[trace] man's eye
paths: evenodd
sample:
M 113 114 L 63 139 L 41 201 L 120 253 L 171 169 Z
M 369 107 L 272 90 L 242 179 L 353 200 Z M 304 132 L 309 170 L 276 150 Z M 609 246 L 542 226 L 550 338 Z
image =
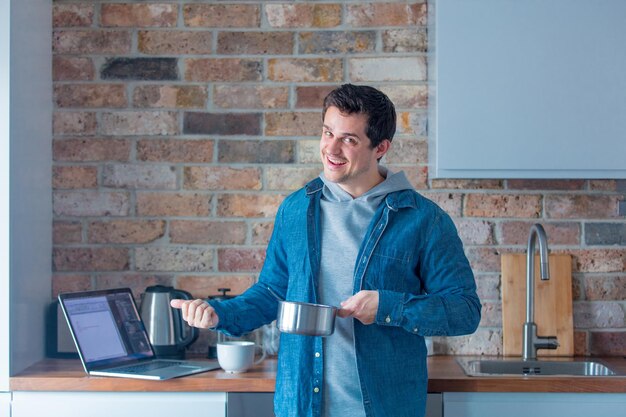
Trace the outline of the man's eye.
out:
M 332 133 L 329 131 L 323 131 L 323 134 L 326 136 L 332 136 Z
M 343 139 L 344 144 L 345 143 L 352 144 L 356 143 L 355 139 L 351 137 L 347 137 Z

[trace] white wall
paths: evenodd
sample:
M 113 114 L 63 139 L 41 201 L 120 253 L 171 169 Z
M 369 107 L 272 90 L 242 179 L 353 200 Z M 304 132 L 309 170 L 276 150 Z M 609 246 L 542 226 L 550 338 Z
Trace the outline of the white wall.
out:
M 50 301 L 51 293 L 52 206 L 51 199 L 52 132 L 51 27 L 51 2 L 47 0 L 11 0 L 10 5 L 10 157 L 10 295 L 10 374 L 14 374 L 45 357 L 45 310 Z M 0 321 L 6 320 L 7 315 L 1 314 Z M 7 21 L 3 22 L 3 32 L 8 25 Z M 9 13 L 1 13 L 4 21 Z M 6 32 L 1 41 L 6 43 Z M 2 164 L 3 171 L 8 162 Z M 5 363 L 6 353 L 1 361 Z
M 8 391 L 9 361 L 9 222 L 9 110 L 10 98 L 9 94 L 10 80 L 9 68 L 10 40 L 10 3 L 3 0 L 0 4 L 0 397 L 2 391 Z

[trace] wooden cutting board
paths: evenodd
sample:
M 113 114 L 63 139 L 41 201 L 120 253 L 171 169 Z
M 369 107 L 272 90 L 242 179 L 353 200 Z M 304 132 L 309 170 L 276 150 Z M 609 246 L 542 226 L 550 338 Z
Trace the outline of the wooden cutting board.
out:
M 537 350 L 537 356 L 574 356 L 572 301 L 572 286 L 571 255 L 563 254 L 550 254 L 549 259 L 550 280 L 544 281 L 540 280 L 539 256 L 535 256 L 535 307 L 534 320 L 537 326 L 537 335 L 542 336 L 557 336 L 560 346 L 555 350 L 541 349 Z M 526 254 L 503 254 L 501 258 L 502 286 L 502 304 L 503 354 L 507 356 L 522 356 L 522 331 L 526 316 Z

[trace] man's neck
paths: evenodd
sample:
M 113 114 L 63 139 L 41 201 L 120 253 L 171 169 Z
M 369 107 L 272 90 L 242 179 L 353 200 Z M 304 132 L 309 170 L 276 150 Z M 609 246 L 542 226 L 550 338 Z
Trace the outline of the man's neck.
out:
M 350 184 L 344 184 L 338 183 L 339 186 L 345 191 L 352 196 L 353 199 L 357 198 L 375 187 L 387 179 L 378 170 L 376 175 L 369 181 L 365 184 L 360 185 L 355 187 L 350 187 Z

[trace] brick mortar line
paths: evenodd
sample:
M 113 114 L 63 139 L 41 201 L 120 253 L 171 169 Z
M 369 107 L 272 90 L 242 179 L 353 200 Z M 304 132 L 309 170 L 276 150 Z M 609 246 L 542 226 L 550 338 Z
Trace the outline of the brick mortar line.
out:
M 342 25 L 334 27 L 273 27 L 269 26 L 263 27 L 231 27 L 209 26 L 101 26 L 96 22 L 90 26 L 56 26 L 52 27 L 52 32 L 129 32 L 137 31 L 152 32 L 188 32 L 237 33 L 242 32 L 249 33 L 269 34 L 278 33 L 292 33 L 297 35 L 315 33 L 366 33 L 370 32 L 382 34 L 386 32 L 415 32 L 419 34 L 423 33 L 428 34 L 430 26 L 417 24 L 374 26 L 356 26 Z
M 221 167 L 226 168 L 230 167 L 237 168 L 309 168 L 322 167 L 316 162 L 287 162 L 283 163 L 275 162 L 268 163 L 258 162 L 191 162 L 151 161 L 134 160 L 122 161 L 105 160 L 91 161 L 75 161 L 62 160 L 53 162 L 53 167 L 66 167 L 122 165 L 137 166 L 169 166 L 177 168 L 198 167 L 216 168 Z M 596 218 L 582 217 L 552 217 L 548 218 L 542 217 L 538 218 L 532 217 L 514 217 L 462 216 L 467 218 L 491 220 L 496 219 L 529 219 L 544 220 L 552 222 L 565 221 L 578 221 L 588 223 L 608 222 L 618 224 L 623 224 L 624 219 L 620 217 L 600 217 Z M 431 194 L 443 194 L 447 193 L 464 196 L 471 194 L 499 195 L 503 193 L 484 193 L 461 189 L 447 190 L 429 188 L 420 190 L 420 193 Z M 425 164 L 405 162 L 406 163 L 392 163 L 383 165 L 395 168 L 410 168 L 427 166 Z M 147 191 L 172 191 L 172 188 L 133 188 L 132 190 Z M 595 195 L 611 197 L 619 196 L 622 194 L 612 194 L 600 193 Z M 574 193 L 563 193 L 556 192 L 545 195 L 578 195 Z M 519 195 L 542 196 L 537 193 L 510 194 Z M 131 190 L 125 188 L 113 189 L 107 186 L 105 190 Z M 52 190 L 74 190 L 74 188 L 55 188 Z M 94 190 L 94 188 L 86 187 L 79 190 Z M 82 137 L 69 139 L 90 139 Z M 248 190 L 257 192 L 260 190 Z M 590 194 L 580 194 L 586 196 Z
M 162 59 L 169 58 L 181 60 L 208 60 L 212 59 L 219 60 L 235 59 L 262 60 L 266 61 L 271 59 L 292 60 L 358 60 L 372 59 L 382 61 L 392 58 L 426 58 L 426 53 L 397 52 L 393 53 L 373 51 L 371 52 L 351 52 L 304 54 L 266 54 L 262 53 L 252 54 L 177 54 L 169 53 L 147 54 L 140 52 L 135 52 L 131 51 L 130 53 L 114 53 L 104 52 L 100 53 L 62 52 L 53 53 L 53 57 L 83 57 L 85 58 L 94 57 L 114 59 L 116 58 L 137 59 Z M 427 79 L 421 80 L 405 80 L 408 82 L 414 82 L 419 81 L 426 83 Z
M 147 247 L 154 248 L 199 247 L 206 247 L 214 249 L 232 248 L 241 249 L 267 249 L 267 243 L 242 244 L 236 243 L 198 243 L 170 242 L 169 239 L 163 240 L 169 234 L 165 233 L 162 237 L 145 242 L 89 242 L 86 235 L 84 242 L 53 243 L 54 248 L 80 248 L 84 249 L 125 248 Z M 202 217 L 192 218 L 182 217 L 176 218 L 158 218 L 167 224 L 176 221 L 216 223 L 243 223 L 247 226 L 253 226 L 257 223 L 274 223 L 274 217 L 221 218 L 211 219 Z M 582 247 L 571 245 L 552 245 L 549 252 L 556 255 L 569 254 L 573 256 L 580 252 L 604 251 L 609 252 L 625 252 L 623 248 L 617 248 L 613 245 L 586 247 Z M 526 254 L 526 245 L 472 245 L 466 244 L 463 249 L 479 250 L 481 249 L 494 250 L 494 256 L 500 256 L 504 254 Z M 626 272 L 622 271 L 572 271 L 572 275 L 581 276 L 603 277 L 609 275 L 616 277 L 626 277 Z M 89 230 L 89 223 L 95 222 L 100 223 L 112 223 L 119 219 L 113 219 L 104 222 L 100 217 L 92 220 L 83 220 L 87 224 L 81 228 L 86 234 Z M 486 270 L 477 269 L 474 273 L 482 275 L 496 275 L 501 273 L 500 269 Z M 58 222 L 63 220 L 57 219 L 53 222 Z
M 64 85 L 72 84 L 81 85 L 88 85 L 131 84 L 140 86 L 151 85 L 156 85 L 205 86 L 209 87 L 241 85 L 250 86 L 257 86 L 272 88 L 284 87 L 285 88 L 292 87 L 296 88 L 309 87 L 323 87 L 336 86 L 348 81 L 289 81 L 261 80 L 221 80 L 197 81 L 181 79 L 165 80 L 152 80 L 132 79 L 121 79 L 67 80 L 53 80 L 53 84 Z M 382 87 L 428 87 L 427 80 L 383 80 L 379 81 L 372 81 L 367 83 Z M 423 114 L 427 115 L 428 107 L 416 107 L 415 109 L 422 110 Z M 76 57 L 72 56 L 64 55 L 63 57 Z M 358 81 L 362 84 L 367 81 Z
M 262 115 L 287 113 L 292 114 L 319 114 L 321 118 L 321 110 L 309 108 L 303 109 L 278 108 L 274 109 L 244 108 L 221 108 L 212 106 L 183 108 L 177 107 L 136 107 L 132 105 L 134 94 L 130 94 L 129 107 L 53 107 L 54 113 L 74 113 L 78 112 L 85 113 L 137 113 L 141 112 L 152 113 L 166 112 L 179 114 L 178 118 L 182 119 L 185 113 L 228 114 L 256 114 L 258 113 Z M 417 135 L 410 133 L 397 133 L 393 139 L 409 139 L 415 138 L 424 141 L 428 140 L 427 136 Z M 413 113 L 412 111 L 400 110 L 404 113 Z M 151 136 L 161 136 L 159 135 L 151 134 Z
M 534 189 L 530 190 L 512 189 L 486 189 L 478 190 L 472 189 L 438 188 L 432 188 L 432 192 L 449 192 L 453 194 L 457 194 L 461 193 L 466 194 L 505 195 L 519 196 L 520 195 L 537 195 L 541 196 L 568 195 L 577 196 L 575 195 L 586 196 L 599 196 L 603 195 L 619 197 L 624 195 L 623 192 L 616 191 L 596 190 L 556 190 Z
M 196 216 L 177 216 L 173 215 L 163 216 L 151 216 L 118 216 L 114 217 L 106 216 L 97 216 L 81 217 L 79 222 L 76 217 L 70 217 L 66 216 L 54 218 L 54 222 L 63 222 L 80 223 L 87 228 L 88 224 L 93 222 L 104 223 L 113 223 L 119 221 L 164 221 L 168 222 L 175 221 L 197 221 L 211 223 L 255 223 L 262 219 L 268 219 L 275 220 L 272 218 L 250 218 L 228 217 Z M 82 244 L 82 242 L 70 242 L 62 245 L 69 245 Z

